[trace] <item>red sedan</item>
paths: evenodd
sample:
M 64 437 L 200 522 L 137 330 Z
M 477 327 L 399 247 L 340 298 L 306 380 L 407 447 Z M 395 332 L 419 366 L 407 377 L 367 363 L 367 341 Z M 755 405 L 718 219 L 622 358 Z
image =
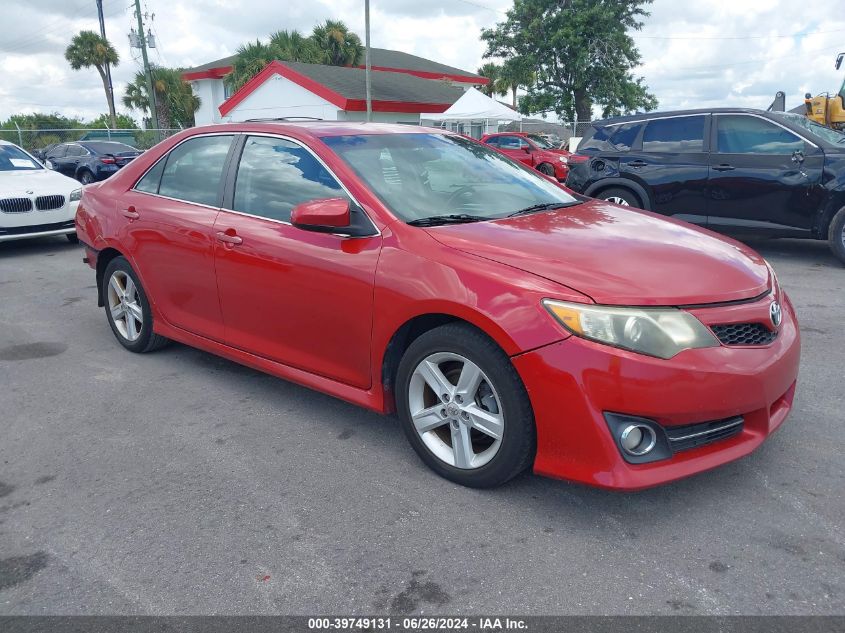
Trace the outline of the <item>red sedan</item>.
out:
M 103 183 L 85 188 L 75 221 L 90 266 L 95 269 L 100 301 L 117 341 L 131 352 L 148 352 L 173 339 L 380 412 L 394 412 L 421 460 L 442 476 L 467 486 L 496 486 L 525 470 L 610 488 L 641 489 L 707 470 L 750 453 L 783 422 L 792 406 L 799 360 L 799 332 L 793 307 L 766 261 L 743 245 L 680 222 L 578 196 L 480 143 L 436 130 L 377 124 L 254 122 L 192 128 L 164 141 Z
M 569 172 L 569 162 L 570 152 L 556 148 L 539 135 L 535 134 L 513 132 L 515 133 L 496 133 L 483 136 L 480 141 L 497 149 L 506 155 L 562 182 L 566 180 Z

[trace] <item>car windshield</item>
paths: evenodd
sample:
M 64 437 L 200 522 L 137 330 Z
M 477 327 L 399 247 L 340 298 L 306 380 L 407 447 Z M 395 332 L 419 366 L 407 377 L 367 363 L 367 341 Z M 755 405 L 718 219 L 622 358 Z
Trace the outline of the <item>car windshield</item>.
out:
M 527 137 L 537 145 L 544 149 L 554 149 L 554 145 L 547 140 L 543 137 L 535 134 L 528 134 Z
M 0 171 L 14 171 L 35 170 L 42 169 L 41 165 L 26 153 L 14 145 L 0 145 Z
M 546 205 L 555 206 L 577 204 L 577 200 L 560 187 L 495 150 L 474 141 L 454 135 L 410 133 L 326 137 L 321 139 L 348 164 L 395 215 L 408 223 L 435 216 L 453 215 L 470 220 L 485 220 L 505 217 L 526 209 Z
M 787 113 L 782 115 L 788 122 L 803 128 L 813 136 L 829 143 L 841 144 L 845 144 L 845 135 L 841 132 L 825 127 L 809 119 L 805 116 L 797 114 Z

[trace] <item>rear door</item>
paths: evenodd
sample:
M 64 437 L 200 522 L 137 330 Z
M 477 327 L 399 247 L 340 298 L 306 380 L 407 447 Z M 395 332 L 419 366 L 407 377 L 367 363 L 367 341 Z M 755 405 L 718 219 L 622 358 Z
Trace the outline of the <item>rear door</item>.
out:
M 45 161 L 51 169 L 60 173 L 67 175 L 68 169 L 66 160 L 69 144 L 60 144 L 53 148 L 47 155 Z
M 214 266 L 214 226 L 222 198 L 224 168 L 227 163 L 234 134 L 213 134 L 192 137 L 179 144 L 147 171 L 134 187 L 117 202 L 119 215 L 124 223 L 121 243 L 130 245 L 131 255 L 151 299 L 170 324 L 195 334 L 218 341 L 223 339 L 223 327 Z
M 814 215 L 824 194 L 820 185 L 825 156 L 819 147 L 790 130 L 768 119 L 750 114 L 714 114 L 713 146 L 715 151 L 711 154 L 709 179 L 710 197 L 708 205 L 708 225 L 719 232 L 742 234 L 802 235 L 811 233 Z
M 706 224 L 708 171 L 708 139 L 709 115 L 699 114 L 652 119 L 647 120 L 639 138 L 627 153 L 621 156 L 619 169 L 622 174 L 642 183 L 651 196 L 652 210 L 658 213 L 701 224 Z M 631 136 L 638 131 L 632 126 L 626 138 L 618 142 L 631 142 Z
M 362 388 L 370 387 L 370 346 L 374 278 L 382 240 L 374 226 L 372 237 L 353 237 L 302 230 L 290 224 L 291 209 L 300 203 L 330 198 L 352 199 L 329 169 L 304 145 L 291 139 L 272 136 L 254 135 L 245 137 L 238 161 L 232 166 L 231 187 L 214 228 L 216 236 L 215 255 L 218 284 L 225 327 L 225 342 L 236 348 L 319 375 Z

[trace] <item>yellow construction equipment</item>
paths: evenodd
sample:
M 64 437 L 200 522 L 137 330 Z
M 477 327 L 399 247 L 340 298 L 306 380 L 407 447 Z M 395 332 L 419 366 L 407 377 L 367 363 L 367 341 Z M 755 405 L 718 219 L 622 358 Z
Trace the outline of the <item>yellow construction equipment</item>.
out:
M 814 97 L 809 92 L 805 96 L 806 116 L 815 122 L 837 130 L 845 130 L 845 80 L 838 94 L 834 95 L 824 93 Z M 845 53 L 840 53 L 837 57 L 835 67 L 839 70 L 845 58 Z

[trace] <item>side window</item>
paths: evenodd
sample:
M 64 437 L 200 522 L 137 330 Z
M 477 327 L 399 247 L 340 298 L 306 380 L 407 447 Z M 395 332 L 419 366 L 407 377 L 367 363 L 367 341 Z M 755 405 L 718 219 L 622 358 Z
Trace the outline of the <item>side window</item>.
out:
M 225 162 L 232 140 L 232 135 L 197 137 L 183 142 L 169 153 L 161 177 L 159 194 L 185 201 L 209 205 L 213 206 L 217 204 L 219 187 Z
M 493 137 L 484 142 L 493 147 L 499 147 L 500 139 L 500 137 Z
M 789 131 L 768 121 L 753 116 L 731 116 L 717 115 L 716 119 L 717 129 L 717 145 L 719 153 L 740 154 L 765 154 L 790 155 L 797 150 L 803 151 L 805 146 L 803 139 Z
M 609 142 L 609 136 L 614 132 L 613 128 L 599 128 L 591 127 L 582 139 L 578 146 L 578 152 L 587 151 L 600 151 L 613 149 Z
M 84 149 L 80 146 L 75 144 L 67 146 L 67 152 L 66 157 L 76 157 L 83 156 L 85 153 Z
M 687 153 L 702 152 L 704 147 L 705 116 L 698 116 L 678 117 L 652 120 L 647 122 L 643 137 L 642 148 L 644 152 L 656 152 Z
M 643 126 L 643 122 L 634 122 L 618 126 L 610 138 L 610 142 L 618 151 L 630 151 L 634 144 Z
M 68 146 L 63 144 L 64 145 L 59 145 L 54 148 L 48 152 L 48 157 L 59 158 L 65 157 L 67 152 Z
M 319 161 L 307 150 L 297 143 L 277 138 L 256 136 L 247 138 L 239 163 L 234 192 L 233 210 L 274 220 L 289 221 L 293 207 L 307 201 L 329 198 L 347 197 L 340 185 Z
M 150 193 L 157 194 L 159 191 L 159 186 L 166 161 L 166 159 L 160 159 L 138 182 L 135 186 L 135 190 L 146 193 Z

